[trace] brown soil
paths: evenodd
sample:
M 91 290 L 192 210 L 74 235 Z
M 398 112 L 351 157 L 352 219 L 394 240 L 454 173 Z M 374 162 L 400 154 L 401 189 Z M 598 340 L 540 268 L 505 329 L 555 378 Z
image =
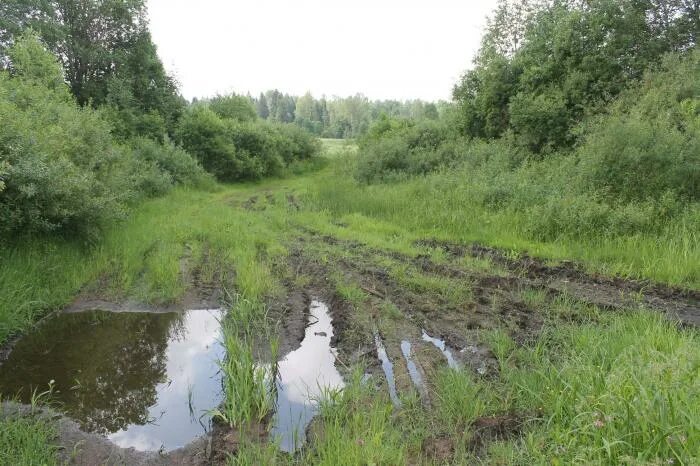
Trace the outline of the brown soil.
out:
M 422 450 L 424 454 L 438 464 L 452 464 L 455 448 L 455 438 L 444 436 L 439 436 L 437 437 L 430 437 L 424 440 L 422 447 Z
M 606 277 L 601 275 L 587 273 L 580 265 L 570 261 L 563 261 L 556 265 L 550 265 L 541 259 L 524 254 L 515 259 L 508 256 L 504 251 L 477 244 L 468 246 L 434 240 L 428 240 L 417 243 L 421 246 L 441 249 L 453 257 L 461 257 L 467 255 L 479 258 L 486 258 L 496 264 L 504 267 L 529 285 L 545 288 L 555 293 L 566 293 L 579 300 L 608 309 L 626 309 L 640 305 L 665 313 L 670 319 L 678 321 L 687 326 L 700 327 L 700 291 L 679 288 L 648 281 Z
M 252 425 L 243 432 L 233 429 L 226 425 L 215 424 L 212 434 L 209 463 L 215 465 L 226 464 L 229 455 L 235 455 L 242 444 L 251 444 L 249 443 L 263 444 L 268 441 L 268 431 L 267 426 L 268 422 L 264 421 L 263 423 Z
M 512 414 L 505 414 L 494 416 L 482 417 L 475 420 L 471 427 L 472 436 L 469 445 L 470 449 L 479 456 L 485 453 L 485 449 L 489 442 L 508 439 L 518 435 L 521 431 L 523 422 L 519 416 Z

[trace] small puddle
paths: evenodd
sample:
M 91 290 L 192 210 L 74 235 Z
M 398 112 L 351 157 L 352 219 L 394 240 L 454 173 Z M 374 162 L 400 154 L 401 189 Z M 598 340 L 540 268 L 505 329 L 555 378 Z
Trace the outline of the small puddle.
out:
M 221 345 L 220 310 L 194 310 L 180 313 L 114 313 L 99 311 L 60 314 L 50 319 L 17 343 L 6 362 L 0 366 L 0 391 L 6 398 L 18 395 L 22 402 L 29 403 L 33 390 L 44 391 L 53 379 L 54 392 L 51 397 L 68 416 L 76 420 L 84 430 L 105 435 L 118 446 L 142 451 L 171 450 L 184 446 L 208 430 L 210 422 L 207 410 L 217 407 L 222 399 L 221 380 L 217 361 L 224 357 L 225 351 Z
M 431 343 L 442 352 L 446 359 L 449 367 L 456 370 L 460 369 L 459 363 L 455 360 L 453 356 L 452 351 L 446 344 L 444 340 L 430 336 L 425 330 L 422 330 L 422 340 Z
M 404 357 L 406 361 L 410 377 L 413 383 L 421 393 L 423 389 L 423 381 L 420 373 L 415 363 L 411 357 L 411 343 L 404 339 L 401 343 L 401 349 Z
M 307 427 L 318 411 L 318 400 L 326 391 L 344 388 L 343 378 L 335 367 L 336 351 L 331 345 L 333 330 L 332 322 L 328 308 L 324 303 L 314 300 L 310 306 L 309 324 L 306 328 L 304 338 L 299 348 L 287 354 L 278 364 L 277 397 L 277 408 L 272 433 L 280 442 L 280 448 L 287 452 L 293 452 L 303 444 Z
M 382 366 L 387 382 L 390 398 L 392 402 L 396 407 L 400 407 L 401 403 L 398 397 L 395 382 L 393 365 L 387 354 L 385 347 L 378 333 L 375 332 L 374 336 L 377 355 L 381 362 Z

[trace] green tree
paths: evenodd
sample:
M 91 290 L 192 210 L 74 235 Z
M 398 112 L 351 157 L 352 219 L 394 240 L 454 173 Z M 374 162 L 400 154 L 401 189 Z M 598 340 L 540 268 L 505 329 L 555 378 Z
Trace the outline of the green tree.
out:
M 138 135 L 160 140 L 167 134 L 172 136 L 184 107 L 184 100 L 178 93 L 177 84 L 166 72 L 157 54 L 156 48 L 148 31 L 144 31 L 136 37 L 134 43 L 124 55 L 123 64 L 107 82 L 107 94 L 105 102 L 110 109 L 109 115 L 117 136 L 126 139 Z
M 242 122 L 247 121 L 252 121 L 258 118 L 255 108 L 249 98 L 233 94 L 225 96 L 217 96 L 207 101 L 212 111 L 222 118 L 231 119 Z
M 696 1 L 606 0 L 556 0 L 547 8 L 542 8 L 539 2 L 501 1 L 488 29 L 473 69 L 465 74 L 454 90 L 454 97 L 460 110 L 460 121 L 463 132 L 468 136 L 494 138 L 511 130 L 518 142 L 536 152 L 571 146 L 576 140 L 575 129 L 587 115 L 600 111 L 633 81 L 640 79 L 647 68 L 659 63 L 664 53 L 675 50 L 686 50 L 695 44 L 692 29 L 697 29 L 698 20 L 689 17 L 697 12 Z
M 270 113 L 265 95 L 265 94 L 261 92 L 259 97 L 256 102 L 256 110 L 259 117 L 266 120 L 269 117 Z

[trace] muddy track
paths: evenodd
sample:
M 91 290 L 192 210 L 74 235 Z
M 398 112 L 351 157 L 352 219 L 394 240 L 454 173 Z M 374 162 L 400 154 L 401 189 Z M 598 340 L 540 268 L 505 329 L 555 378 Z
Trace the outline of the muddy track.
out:
M 632 308 L 640 305 L 665 313 L 670 319 L 679 321 L 685 326 L 700 327 L 700 291 L 679 288 L 653 282 L 602 276 L 588 273 L 580 265 L 570 261 L 565 261 L 555 265 L 549 265 L 543 260 L 523 254 L 514 259 L 501 250 L 477 244 L 468 246 L 431 240 L 418 242 L 419 246 L 441 249 L 451 256 L 456 257 L 469 256 L 482 259 L 487 259 L 500 266 L 504 267 L 516 276 L 528 281 L 532 285 L 547 288 L 551 291 L 568 293 L 577 299 L 608 309 L 621 309 Z
M 393 280 L 385 270 L 374 265 L 339 259 L 334 262 L 332 268 L 305 253 L 303 246 L 296 246 L 289 255 L 289 263 L 297 273 L 311 277 L 314 289 L 325 289 L 325 294 L 330 301 L 337 333 L 336 341 L 341 357 L 349 364 L 363 362 L 368 365 L 369 371 L 383 377 L 377 357 L 374 338 L 376 321 L 381 320 L 382 309 L 390 302 L 402 313 L 391 321 L 392 333 L 403 335 L 401 339 L 378 332 L 386 345 L 389 358 L 395 361 L 404 361 L 400 345 L 402 339 L 410 342 L 418 350 L 416 363 L 418 373 L 424 372 L 420 362 L 426 358 L 420 349 L 432 346 L 421 341 L 423 331 L 440 338 L 457 351 L 463 350 L 455 355 L 460 364 L 470 368 L 478 375 L 497 374 L 497 366 L 494 355 L 479 342 L 476 330 L 483 327 L 492 328 L 502 325 L 503 321 L 513 322 L 508 307 L 501 308 L 499 316 L 491 312 L 491 307 L 480 315 L 476 314 L 474 305 L 466 302 L 464 306 L 448 306 L 431 296 L 413 292 Z M 361 325 L 357 320 L 357 312 L 336 293 L 327 278 L 338 271 L 361 288 L 367 295 L 364 306 L 367 320 Z M 398 378 L 406 389 L 411 385 L 407 373 L 399 373 Z M 433 347 L 433 359 L 428 365 L 445 358 Z M 541 319 L 529 317 L 526 322 L 541 322 Z M 399 366 L 398 372 L 406 372 Z
M 493 353 L 479 339 L 480 330 L 507 327 L 523 342 L 537 334 L 543 322 L 542 316 L 525 305 L 509 287 L 521 282 L 496 278 L 469 281 L 475 285 L 473 297 L 461 303 L 442 302 L 439 297 L 409 289 L 394 279 L 388 270 L 373 262 L 371 256 L 389 256 L 394 260 L 409 261 L 413 267 L 425 262 L 390 252 L 371 250 L 354 241 L 348 244 L 367 260 L 335 256 L 332 261 L 322 260 L 309 251 L 307 242 L 319 239 L 301 237 L 290 248 L 287 264 L 293 275 L 305 277 L 314 293 L 322 293 L 331 303 L 339 358 L 342 364 L 363 363 L 380 390 L 389 393 L 393 385 L 399 393 L 405 394 L 415 390 L 425 409 L 430 410 L 435 400 L 434 379 L 436 370 L 449 362 L 433 344 L 425 340 L 426 332 L 443 340 L 453 352 L 451 356 L 459 367 L 468 369 L 477 377 L 498 377 L 498 363 Z M 476 420 L 472 425 L 464 426 L 471 434 L 469 449 L 479 456 L 490 442 L 518 435 L 522 423 L 519 416 L 505 414 Z M 426 439 L 420 453 L 433 461 L 448 462 L 453 461 L 455 438 L 438 436 Z M 366 295 L 360 310 L 344 301 L 334 288 L 332 274 L 339 274 L 349 283 L 355 283 Z M 384 325 L 388 332 L 377 331 L 376 324 L 387 318 L 382 315 L 388 302 L 401 312 Z M 390 380 L 382 363 L 379 348 L 373 338 L 378 338 L 387 359 L 392 364 Z M 324 238 L 335 247 L 349 246 L 333 237 Z M 462 271 L 451 275 L 473 279 L 473 274 Z M 361 314 L 366 314 L 367 320 L 362 320 Z
M 359 242 L 342 240 L 306 229 L 306 233 L 314 240 L 370 256 L 375 255 L 415 266 L 424 272 L 451 278 L 471 281 L 479 302 L 483 303 L 493 295 L 492 290 L 507 290 L 542 289 L 553 297 L 565 295 L 579 301 L 610 310 L 634 309 L 641 306 L 664 313 L 671 320 L 680 322 L 682 326 L 700 327 L 700 291 L 677 288 L 653 282 L 609 277 L 587 273 L 580 265 L 566 260 L 556 265 L 550 265 L 540 259 L 524 254 L 512 259 L 505 251 L 477 244 L 465 245 L 434 240 L 423 240 L 416 242 L 416 246 L 427 249 L 441 249 L 451 260 L 446 264 L 433 262 L 427 254 L 411 257 L 392 251 L 385 251 L 369 247 Z M 508 272 L 507 276 L 479 274 L 456 265 L 454 261 L 465 256 L 486 260 Z M 514 314 L 524 317 L 521 305 L 519 309 L 514 309 Z M 527 323 L 521 320 L 521 326 L 528 327 Z

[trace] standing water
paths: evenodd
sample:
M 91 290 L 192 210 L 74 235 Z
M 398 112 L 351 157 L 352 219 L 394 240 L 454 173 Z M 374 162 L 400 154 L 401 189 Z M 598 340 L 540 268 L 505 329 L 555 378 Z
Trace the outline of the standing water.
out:
M 327 306 L 319 301 L 311 301 L 309 323 L 305 331 L 305 336 L 298 349 L 287 354 L 278 364 L 277 397 L 277 409 L 272 434 L 280 440 L 280 447 L 283 451 L 292 452 L 302 444 L 305 438 L 305 430 L 318 411 L 318 398 L 323 396 L 325 391 L 344 388 L 343 379 L 335 366 L 336 350 L 331 345 L 333 329 Z
M 459 366 L 458 362 L 453 357 L 452 351 L 446 344 L 444 340 L 430 336 L 425 330 L 422 330 L 422 340 L 431 343 L 442 352 L 446 359 L 449 367 L 453 369 L 458 370 Z
M 379 334 L 375 332 L 374 336 L 377 355 L 381 362 L 382 366 L 387 382 L 390 398 L 395 407 L 400 407 L 401 403 L 398 397 L 395 382 L 393 365 L 387 354 L 386 350 Z
M 407 368 L 409 372 L 409 375 L 414 385 L 420 390 L 422 389 L 423 385 L 423 381 L 420 373 L 416 365 L 411 356 L 411 345 L 409 341 L 403 340 L 401 343 L 401 348 L 402 352 L 407 364 Z
M 0 393 L 6 397 L 18 395 L 23 402 L 29 402 L 33 391 L 44 392 L 52 380 L 53 390 L 52 398 L 66 414 L 77 421 L 83 429 L 105 435 L 120 447 L 132 447 L 141 451 L 170 450 L 183 446 L 208 430 L 210 419 L 206 411 L 216 407 L 222 400 L 221 380 L 217 361 L 224 357 L 219 320 L 222 314 L 219 310 L 194 310 L 181 313 L 116 313 L 93 311 L 57 315 L 18 342 L 7 360 L 0 367 Z

